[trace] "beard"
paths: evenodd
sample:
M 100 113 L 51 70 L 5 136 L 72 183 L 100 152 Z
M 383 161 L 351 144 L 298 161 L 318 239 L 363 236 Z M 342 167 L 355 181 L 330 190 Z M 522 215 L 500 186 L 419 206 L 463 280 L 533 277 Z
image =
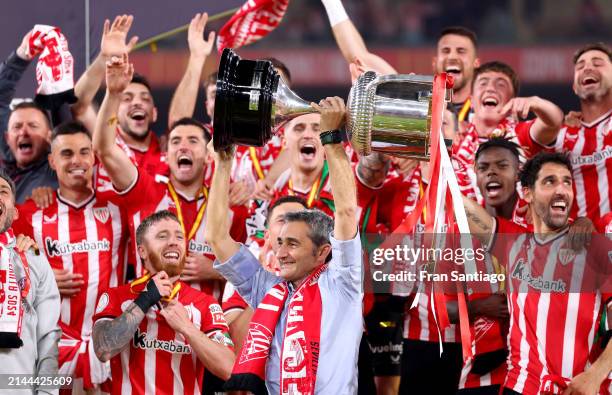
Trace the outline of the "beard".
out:
M 169 277 L 173 277 L 177 276 L 181 274 L 185 265 L 184 257 L 181 259 L 178 265 L 166 263 L 163 262 L 161 255 L 156 252 L 149 251 L 149 258 L 151 265 L 157 272 L 164 271 Z
M 120 123 L 121 130 L 132 138 L 137 141 L 145 141 L 148 136 L 150 132 L 150 122 L 147 126 L 146 130 L 143 132 L 139 132 L 132 130 L 129 126 L 127 121 L 125 122 Z
M 14 212 L 13 210 L 9 210 L 6 212 L 6 216 L 3 222 L 0 222 L 0 233 L 3 233 L 7 231 L 12 225 L 14 217 Z
M 558 230 L 564 228 L 568 223 L 569 213 L 569 209 L 566 210 L 566 215 L 562 218 L 557 216 L 553 217 L 553 215 L 550 210 L 550 204 L 536 203 L 535 208 L 536 213 L 542 220 L 547 227 L 552 230 Z

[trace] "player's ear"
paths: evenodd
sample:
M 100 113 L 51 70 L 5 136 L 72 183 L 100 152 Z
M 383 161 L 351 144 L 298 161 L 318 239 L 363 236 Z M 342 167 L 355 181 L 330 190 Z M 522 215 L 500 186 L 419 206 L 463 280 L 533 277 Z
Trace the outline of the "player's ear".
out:
M 317 262 L 321 264 L 326 262 L 326 260 L 328 256 L 331 252 L 331 245 L 329 244 L 324 244 L 324 245 L 318 248 L 317 258 Z
M 146 260 L 147 256 L 147 254 L 146 250 L 143 245 L 138 245 L 137 248 L 138 253 L 140 257 L 143 261 Z
M 523 187 L 523 193 L 524 199 L 527 203 L 531 204 L 533 200 L 533 196 L 531 188 L 525 187 Z

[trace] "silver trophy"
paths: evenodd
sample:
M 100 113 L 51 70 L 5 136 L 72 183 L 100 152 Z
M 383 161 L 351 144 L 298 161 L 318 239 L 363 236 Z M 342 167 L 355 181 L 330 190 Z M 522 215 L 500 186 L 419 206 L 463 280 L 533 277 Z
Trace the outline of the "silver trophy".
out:
M 374 151 L 396 156 L 429 160 L 432 127 L 440 129 L 445 101 L 450 100 L 452 80 L 445 75 L 435 77 L 416 75 L 391 75 L 379 76 L 371 70 L 360 76 L 351 89 L 347 104 L 347 122 L 346 129 L 352 145 L 360 155 L 367 155 Z M 243 60 L 230 49 L 225 49 L 221 58 L 217 86 L 214 121 L 214 144 L 216 151 L 234 144 L 261 146 L 271 138 L 273 132 L 288 121 L 298 116 L 316 112 L 309 104 L 288 88 L 269 61 Z M 450 147 L 450 141 L 445 140 L 446 145 Z

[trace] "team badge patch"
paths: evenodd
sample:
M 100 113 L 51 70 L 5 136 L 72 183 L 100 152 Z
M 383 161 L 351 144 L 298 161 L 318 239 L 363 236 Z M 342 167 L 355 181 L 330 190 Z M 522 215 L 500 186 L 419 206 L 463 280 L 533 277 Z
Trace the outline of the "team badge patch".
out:
M 211 304 L 209 307 L 210 312 L 212 317 L 212 321 L 213 325 L 222 325 L 227 326 L 227 324 L 221 307 L 217 304 Z
M 575 252 L 572 250 L 568 248 L 564 248 L 559 250 L 558 255 L 559 260 L 561 264 L 565 266 L 575 258 Z
M 100 297 L 98 304 L 95 311 L 95 314 L 99 314 L 100 313 L 108 306 L 110 298 L 109 297 L 107 293 L 103 293 Z
M 103 223 L 107 222 L 110 216 L 109 208 L 105 207 L 100 207 L 98 208 L 94 208 L 93 211 L 94 217 L 99 221 Z

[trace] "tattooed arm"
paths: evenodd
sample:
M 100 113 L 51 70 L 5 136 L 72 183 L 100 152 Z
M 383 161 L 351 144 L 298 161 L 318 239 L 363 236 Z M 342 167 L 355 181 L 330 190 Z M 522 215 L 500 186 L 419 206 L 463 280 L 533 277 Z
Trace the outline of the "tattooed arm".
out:
M 96 355 L 100 361 L 105 362 L 109 360 L 123 349 L 133 337 L 135 332 L 145 315 L 141 308 L 134 303 L 131 303 L 122 315 L 114 319 L 104 319 L 96 322 L 93 329 L 93 344 Z
M 366 186 L 372 188 L 379 188 L 383 183 L 389 170 L 390 162 L 389 158 L 386 156 L 377 152 L 374 152 L 367 156 L 361 156 L 357 165 L 356 171 L 359 181 Z
M 494 218 L 481 206 L 475 201 L 464 196 L 462 196 L 465 209 L 471 233 L 479 239 L 484 245 L 488 245 L 493 234 Z

